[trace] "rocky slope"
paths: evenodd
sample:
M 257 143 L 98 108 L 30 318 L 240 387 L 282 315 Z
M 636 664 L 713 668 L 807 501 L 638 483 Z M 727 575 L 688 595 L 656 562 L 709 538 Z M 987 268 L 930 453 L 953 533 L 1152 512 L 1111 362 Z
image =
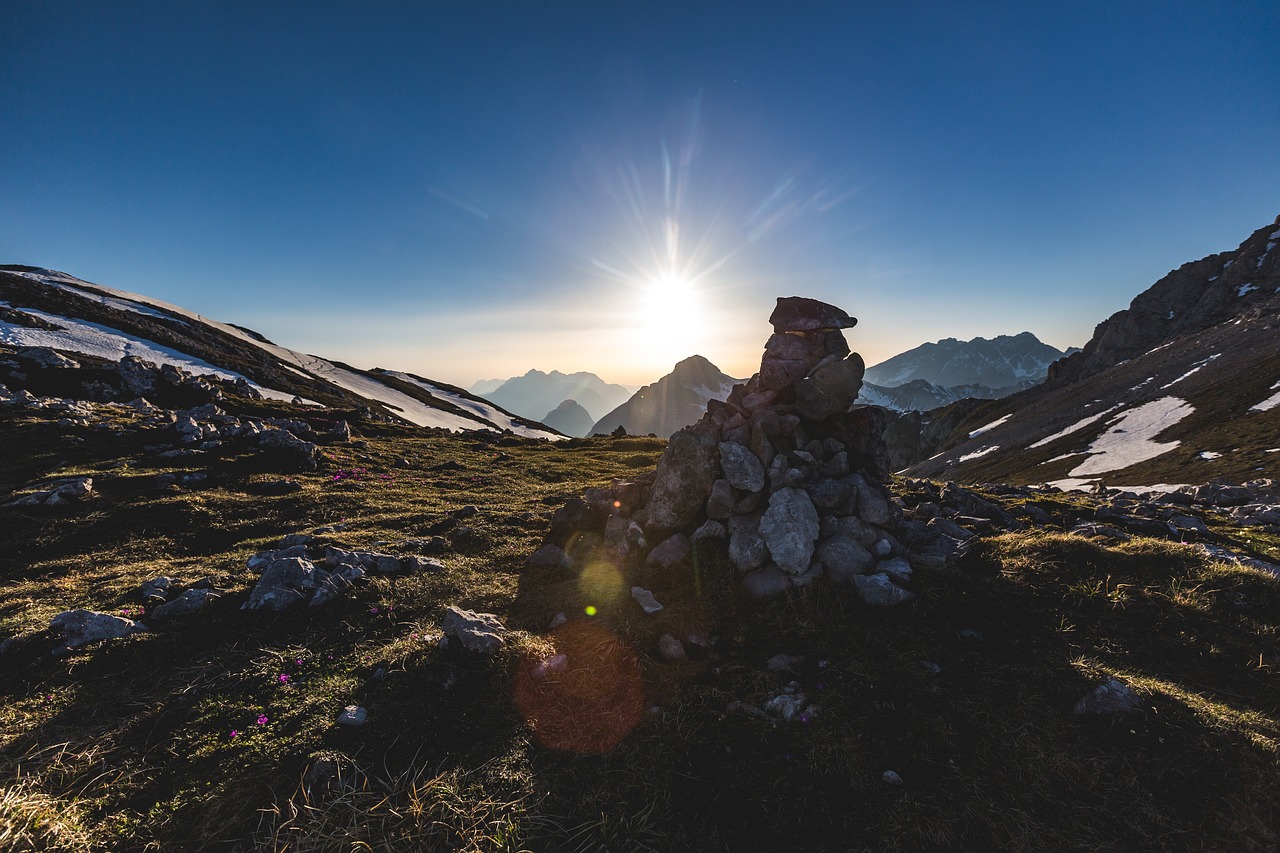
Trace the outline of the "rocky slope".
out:
M 661 437 L 669 437 L 678 430 L 697 421 L 705 411 L 708 400 L 724 400 L 740 380 L 729 377 L 703 356 L 694 355 L 678 363 L 671 373 L 654 383 L 640 388 L 630 399 L 607 414 L 592 427 L 591 434 L 612 433 L 620 427 L 629 435 L 653 434 Z
M 921 379 L 916 379 L 897 386 L 884 386 L 864 382 L 857 402 L 866 405 L 874 405 L 898 412 L 926 412 L 967 399 L 997 399 L 1034 386 L 1035 382 L 1030 380 L 1020 385 L 996 389 L 983 385 L 938 386 Z
M 50 350 L 93 362 L 98 368 L 129 358 L 243 386 L 246 392 L 282 400 L 297 400 L 340 408 L 367 408 L 378 415 L 415 425 L 453 430 L 490 429 L 534 437 L 559 437 L 554 431 L 530 419 L 519 417 L 459 388 L 412 374 L 378 369 L 362 370 L 276 345 L 251 330 L 201 317 L 193 312 L 143 296 L 97 285 L 54 270 L 12 265 L 0 267 L 0 347 L 12 354 L 5 380 L 12 389 L 24 388 L 30 374 L 56 367 L 42 351 Z M 83 379 L 100 384 L 74 389 L 59 388 L 57 393 L 89 399 L 116 399 L 109 394 L 128 392 L 127 385 L 97 375 Z
M 973 482 L 1056 483 L 1084 488 L 1103 482 L 1130 485 L 1203 482 L 1219 477 L 1237 482 L 1280 474 L 1280 262 L 1280 224 L 1279 220 L 1248 237 L 1239 248 L 1182 266 L 1133 300 L 1132 306 L 1101 323 L 1084 350 L 1055 364 L 1045 384 L 1002 400 L 943 409 L 891 427 L 891 455 L 913 475 Z

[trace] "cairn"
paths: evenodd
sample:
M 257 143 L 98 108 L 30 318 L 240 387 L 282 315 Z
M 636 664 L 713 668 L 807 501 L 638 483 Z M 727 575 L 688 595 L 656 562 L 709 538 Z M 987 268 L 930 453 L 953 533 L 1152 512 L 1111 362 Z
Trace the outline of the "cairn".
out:
M 703 418 L 673 435 L 653 474 L 588 491 L 558 510 L 543 547 L 530 558 L 530 565 L 573 565 L 572 543 L 584 533 L 597 534 L 620 563 L 644 558 L 648 565 L 672 566 L 687 558 L 700 540 L 727 541 L 728 557 L 749 593 L 766 598 L 826 578 L 838 584 L 853 584 L 866 603 L 884 606 L 911 600 L 914 596 L 902 586 L 912 571 L 896 535 L 901 516 L 886 487 L 890 462 L 882 437 L 883 411 L 870 407 L 852 408 L 862 384 L 864 360 L 850 350 L 841 331 L 857 321 L 833 305 L 801 297 L 783 297 L 769 319 L 775 331 L 766 344 L 759 372 L 744 384 L 735 386 L 725 402 L 710 400 Z

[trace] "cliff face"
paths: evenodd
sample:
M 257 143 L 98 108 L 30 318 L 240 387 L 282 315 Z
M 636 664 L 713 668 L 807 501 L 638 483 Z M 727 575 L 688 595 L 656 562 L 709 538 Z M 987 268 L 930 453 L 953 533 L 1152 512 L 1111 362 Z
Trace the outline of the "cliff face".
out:
M 1258 229 L 1234 251 L 1216 254 L 1181 265 L 1132 300 L 1129 308 L 1116 313 L 1096 327 L 1094 335 L 1081 352 L 1058 361 L 1049 367 L 1048 383 L 1069 382 L 1092 375 L 1183 336 L 1200 332 L 1253 310 L 1263 310 L 1276 299 L 1280 275 L 1280 216 L 1271 225 Z

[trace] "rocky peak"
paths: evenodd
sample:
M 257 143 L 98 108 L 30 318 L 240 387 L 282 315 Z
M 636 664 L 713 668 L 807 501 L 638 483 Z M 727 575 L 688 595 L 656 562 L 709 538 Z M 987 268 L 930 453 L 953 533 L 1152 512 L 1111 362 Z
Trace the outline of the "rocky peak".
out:
M 1183 336 L 1197 333 L 1255 310 L 1274 314 L 1280 307 L 1280 216 L 1276 221 L 1253 232 L 1237 249 L 1189 262 L 1172 271 L 1132 300 L 1129 308 L 1117 312 L 1096 327 L 1094 335 L 1081 352 L 1055 363 L 1049 374 L 1050 382 L 1069 382 L 1093 374 Z

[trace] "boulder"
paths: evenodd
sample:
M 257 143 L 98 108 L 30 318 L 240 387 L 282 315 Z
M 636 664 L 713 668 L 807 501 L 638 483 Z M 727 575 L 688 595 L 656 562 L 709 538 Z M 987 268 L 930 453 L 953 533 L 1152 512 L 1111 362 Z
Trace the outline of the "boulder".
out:
M 1080 699 L 1074 706 L 1073 713 L 1077 715 L 1106 715 L 1135 713 L 1142 711 L 1142 701 L 1138 694 L 1118 679 L 1110 678 Z
M 651 551 L 646 560 L 646 565 L 657 568 L 670 569 L 686 561 L 692 552 L 692 546 L 688 536 L 682 533 L 677 533 L 666 539 Z
M 852 579 L 855 590 L 865 604 L 875 607 L 888 607 L 911 602 L 916 598 L 914 594 L 894 584 L 886 574 L 874 574 L 854 576 Z
M 776 332 L 801 332 L 849 328 L 856 325 L 857 320 L 836 306 L 810 298 L 794 297 L 779 297 L 769 320 Z
M 717 441 L 709 422 L 701 422 L 691 427 L 686 427 L 673 435 L 658 464 L 647 510 L 649 525 L 661 532 L 674 532 L 693 522 L 702 510 L 715 479 Z
M 796 410 L 801 416 L 816 420 L 825 420 L 834 415 L 848 411 L 856 399 L 861 388 L 865 365 L 860 355 L 854 353 L 845 358 L 820 366 L 796 385 Z
M 258 610 L 281 611 L 307 600 L 322 583 L 328 574 L 309 561 L 300 557 L 286 557 L 273 560 L 267 565 L 247 600 L 240 608 L 246 610 Z
M 193 588 L 185 591 L 174 599 L 153 609 L 150 615 L 152 619 L 171 619 L 189 615 L 198 611 L 211 601 L 219 596 L 209 588 Z
M 508 631 L 496 614 L 474 612 L 450 605 L 446 611 L 442 624 L 443 633 L 459 640 L 466 650 L 484 654 L 494 654 L 502 649 Z
M 760 568 L 768 561 L 769 553 L 767 546 L 759 531 L 759 517 L 755 515 L 740 515 L 729 518 L 728 525 L 729 541 L 728 554 L 730 561 L 739 571 L 748 572 Z
M 733 442 L 721 442 L 719 446 L 721 467 L 724 473 L 724 478 L 732 487 L 751 492 L 759 492 L 765 487 L 765 471 L 760 459 L 746 446 Z
M 144 626 L 129 619 L 109 614 L 82 609 L 63 611 L 52 618 L 49 628 L 62 634 L 64 649 L 74 649 L 99 641 L 118 639 L 148 630 Z
M 769 500 L 769 504 L 760 521 L 760 533 L 775 563 L 783 570 L 794 575 L 804 574 L 809 568 L 820 529 L 818 515 L 808 494 L 797 488 L 784 488 L 774 493 Z

